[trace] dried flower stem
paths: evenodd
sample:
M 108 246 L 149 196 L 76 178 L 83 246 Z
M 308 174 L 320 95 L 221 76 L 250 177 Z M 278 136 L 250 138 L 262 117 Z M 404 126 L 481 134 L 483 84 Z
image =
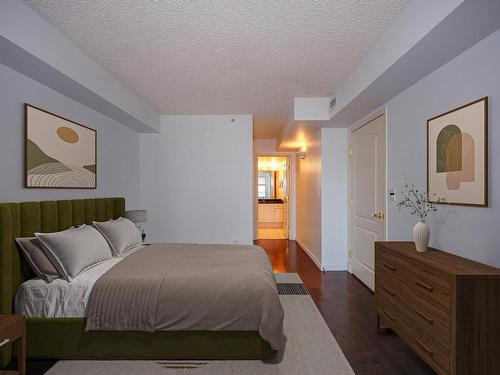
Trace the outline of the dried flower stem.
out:
M 411 214 L 418 216 L 422 221 L 428 216 L 430 212 L 437 212 L 438 208 L 437 203 L 440 203 L 440 198 L 435 194 L 433 194 L 434 201 L 430 201 L 426 192 L 422 192 L 415 188 L 413 184 L 410 186 L 405 178 L 405 183 L 403 192 L 401 191 L 402 200 L 397 203 L 397 207 L 401 210 L 403 208 L 408 208 Z

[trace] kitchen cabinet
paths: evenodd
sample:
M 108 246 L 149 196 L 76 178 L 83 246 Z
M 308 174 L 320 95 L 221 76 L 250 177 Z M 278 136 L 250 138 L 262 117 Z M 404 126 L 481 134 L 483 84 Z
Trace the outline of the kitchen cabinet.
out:
M 258 222 L 275 223 L 280 223 L 284 221 L 284 204 L 258 204 Z

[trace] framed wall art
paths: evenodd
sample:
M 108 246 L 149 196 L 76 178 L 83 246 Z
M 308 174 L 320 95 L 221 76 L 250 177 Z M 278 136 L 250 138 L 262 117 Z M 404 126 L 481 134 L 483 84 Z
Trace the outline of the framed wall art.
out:
M 484 97 L 435 117 L 427 120 L 427 166 L 428 190 L 429 198 L 434 201 L 439 197 L 440 203 L 449 204 L 488 207 L 488 98 Z
M 97 185 L 97 131 L 90 128 L 31 105 L 25 103 L 25 188 L 56 188 L 79 189 L 95 189 Z

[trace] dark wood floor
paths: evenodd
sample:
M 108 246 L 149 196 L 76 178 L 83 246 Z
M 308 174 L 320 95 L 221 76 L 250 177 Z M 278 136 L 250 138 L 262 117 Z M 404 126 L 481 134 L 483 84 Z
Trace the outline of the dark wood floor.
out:
M 435 374 L 396 334 L 377 334 L 375 328 L 375 303 L 373 293 L 356 278 L 347 272 L 328 272 L 322 273 L 295 241 L 279 240 L 260 240 L 256 243 L 264 248 L 272 261 L 274 272 L 297 272 L 310 292 L 311 296 L 354 370 L 356 374 L 380 375 L 403 374 L 419 375 L 424 374 Z
M 274 272 L 297 272 L 304 282 L 321 313 L 353 368 L 356 374 L 381 375 L 396 375 L 409 374 L 414 375 L 435 374 L 423 361 L 419 359 L 407 345 L 395 334 L 377 334 L 375 330 L 375 307 L 373 293 L 362 284 L 358 279 L 346 272 L 331 272 L 321 273 L 313 262 L 295 241 L 281 240 L 260 240 L 256 242 L 266 250 L 272 262 Z M 28 361 L 28 375 L 35 375 L 42 374 L 53 365 L 54 361 Z

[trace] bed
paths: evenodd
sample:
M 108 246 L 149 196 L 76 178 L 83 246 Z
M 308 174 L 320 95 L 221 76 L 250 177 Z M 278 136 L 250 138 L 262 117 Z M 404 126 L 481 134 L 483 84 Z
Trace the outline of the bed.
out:
M 85 275 L 90 279 L 83 283 L 75 298 L 67 300 L 68 304 L 53 308 L 58 311 L 35 311 L 39 304 L 22 304 L 21 312 L 27 316 L 27 358 L 78 359 L 262 359 L 274 357 L 277 352 L 275 343 L 271 346 L 269 336 L 266 341 L 262 336 L 262 329 L 235 329 L 229 324 L 220 330 L 208 329 L 182 329 L 182 325 L 176 326 L 164 321 L 152 330 L 114 330 L 110 327 L 101 326 L 101 330 L 89 330 L 87 318 L 82 316 L 82 311 L 88 309 L 87 303 L 79 304 L 78 298 L 85 302 L 89 298 L 97 280 L 101 280 L 112 271 L 119 271 L 122 263 L 115 259 L 111 262 L 86 272 L 95 273 Z M 70 227 L 124 216 L 125 202 L 124 198 L 102 198 L 96 199 L 12 203 L 0 204 L 0 260 L 1 314 L 12 314 L 14 310 L 14 299 L 22 300 L 22 292 L 18 293 L 32 284 L 37 284 L 33 280 L 34 274 L 18 251 L 14 242 L 14 238 L 31 236 L 36 232 L 54 232 L 64 230 Z M 136 255 L 141 251 L 147 254 L 155 253 L 155 246 L 148 246 L 131 253 L 128 258 L 144 258 Z M 7 346 L 2 349 L 2 362 L 4 366 L 11 358 L 11 348 Z M 124 261 L 122 268 L 133 268 Z M 158 326 L 169 330 L 157 330 Z M 158 253 L 166 253 L 157 249 Z M 192 251 L 200 250 L 193 247 Z

